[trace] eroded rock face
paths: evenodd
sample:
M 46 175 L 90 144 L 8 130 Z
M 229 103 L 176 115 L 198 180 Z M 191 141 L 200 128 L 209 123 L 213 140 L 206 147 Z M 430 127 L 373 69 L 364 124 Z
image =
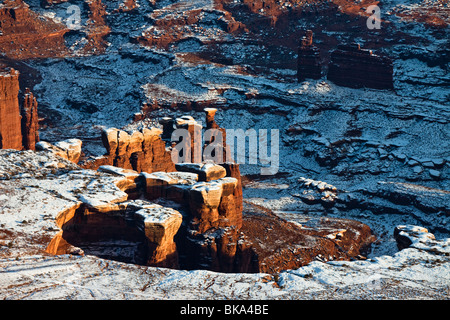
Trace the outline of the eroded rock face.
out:
M 23 101 L 22 110 L 22 129 L 23 143 L 23 147 L 28 150 L 35 150 L 35 144 L 40 141 L 39 136 L 38 111 L 38 104 L 36 99 L 31 91 L 27 88 L 25 92 Z
M 0 11 L 1 30 L 2 34 L 0 38 L 0 51 L 9 56 L 7 57 L 25 59 L 29 58 L 60 57 L 66 55 L 68 51 L 65 45 L 64 38 L 64 34 L 70 30 L 62 24 L 57 23 L 47 17 L 41 16 L 29 9 L 29 5 L 21 0 L 8 0 L 3 2 Z
M 313 34 L 311 30 L 307 30 L 306 35 L 302 39 L 300 45 L 298 49 L 298 58 L 297 75 L 298 81 L 302 81 L 309 78 L 312 79 L 320 79 L 322 75 L 321 65 L 320 60 L 320 51 L 317 47 L 313 45 Z
M 269 210 L 255 205 L 248 204 L 245 208 L 242 231 L 243 236 L 241 240 L 251 244 L 247 250 L 251 262 L 249 272 L 261 272 L 276 273 L 282 270 L 295 269 L 308 264 L 312 261 L 317 260 L 324 262 L 329 261 L 349 260 L 363 255 L 375 238 L 368 226 L 362 223 L 352 220 L 327 218 L 310 220 L 308 219 L 301 225 L 281 219 Z
M 102 131 L 102 142 L 106 149 L 106 154 L 96 158 L 89 158 L 79 163 L 83 168 L 96 169 L 103 165 L 111 165 L 127 169 L 132 169 L 138 172 L 153 172 L 166 171 L 168 172 L 175 171 L 175 167 L 171 159 L 171 155 L 170 151 L 166 149 L 166 142 L 160 137 L 162 130 L 155 128 L 144 128 L 140 131 L 135 131 L 131 133 L 114 128 L 110 128 Z
M 49 143 L 50 142 L 42 141 L 38 142 L 35 146 L 38 151 L 48 152 L 54 154 L 72 162 L 76 164 L 78 163 L 82 152 L 81 147 L 82 149 L 82 141 L 78 139 L 68 139 L 66 140 L 57 142 L 53 144 Z
M 61 226 L 63 231 L 54 238 L 47 248 L 47 252 L 54 254 L 79 254 L 80 252 L 97 255 L 108 258 L 121 261 L 154 266 L 178 268 L 178 261 L 177 250 L 174 238 L 181 224 L 182 216 L 178 211 L 146 201 L 138 200 L 118 204 L 120 209 L 103 212 L 84 206 L 78 208 L 72 218 Z
M 202 167 L 195 164 L 186 164 L 179 167 L 179 172 L 167 172 L 141 173 L 145 180 L 146 198 L 155 200 L 162 199 L 171 201 L 179 204 L 185 213 L 184 222 L 177 239 L 179 254 L 181 258 L 180 267 L 190 269 L 204 269 L 230 272 L 234 270 L 238 260 L 242 260 L 235 250 L 230 250 L 231 246 L 237 248 L 237 242 L 242 221 L 242 191 L 235 191 L 240 186 L 237 179 L 233 177 L 225 177 L 226 172 L 225 168 L 221 167 L 221 175 L 209 181 L 202 181 L 201 172 L 192 169 Z M 241 199 L 235 196 L 241 194 Z
M 367 50 L 361 49 L 359 44 L 352 44 L 350 45 L 340 45 L 332 52 L 327 77 L 330 80 L 339 85 L 357 88 L 364 87 L 379 89 L 393 89 L 393 65 L 390 58 L 373 54 L 371 50 Z
M 166 208 L 155 204 L 145 206 L 134 214 L 143 220 L 144 225 L 145 235 L 149 242 L 149 254 L 147 260 L 147 265 L 162 266 L 175 268 L 179 268 L 178 261 L 178 253 L 174 238 L 180 228 L 182 221 L 182 217 L 180 213 L 170 208 Z
M 0 149 L 31 150 L 35 150 L 35 144 L 39 141 L 38 106 L 36 99 L 31 91 L 27 87 L 23 95 L 23 100 L 19 105 L 19 94 L 20 90 L 19 83 L 19 72 L 12 68 L 5 67 L 0 65 Z
M 164 117 L 160 120 L 162 130 L 154 127 L 137 130 L 130 132 L 114 128 L 103 129 L 101 138 L 106 151 L 105 155 L 93 158 L 84 159 L 80 164 L 83 168 L 96 169 L 103 165 L 111 165 L 146 173 L 157 172 L 189 171 L 199 175 L 200 181 L 211 181 L 225 176 L 225 171 L 223 167 L 203 162 L 205 147 L 202 143 L 203 126 L 191 116 L 182 116 L 175 119 Z M 205 112 L 207 125 L 206 129 L 215 129 L 220 130 L 222 137 L 222 143 L 214 141 L 212 137 L 204 144 L 208 145 L 212 142 L 216 143 L 214 150 L 218 153 L 208 162 L 222 162 L 227 158 L 226 132 L 216 124 L 214 117 L 217 109 L 213 108 L 205 108 Z M 172 158 L 174 150 L 172 145 L 180 141 L 172 141 L 172 134 L 175 129 L 185 129 L 190 135 L 190 140 L 186 141 L 187 149 L 190 149 L 189 157 L 181 157 L 181 160 L 188 163 L 175 164 Z M 176 165 L 185 166 L 184 169 L 177 169 Z
M 21 120 L 20 109 L 18 100 L 19 88 L 19 72 L 12 68 L 1 70 L 0 77 L 0 148 L 22 150 L 22 143 Z

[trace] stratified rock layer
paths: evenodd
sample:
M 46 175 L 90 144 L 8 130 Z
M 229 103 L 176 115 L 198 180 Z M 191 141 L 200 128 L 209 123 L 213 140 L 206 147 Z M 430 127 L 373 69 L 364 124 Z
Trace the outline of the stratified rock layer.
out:
M 35 150 L 35 144 L 39 141 L 38 106 L 36 99 L 31 91 L 27 87 L 24 91 L 22 104 L 19 104 L 19 94 L 20 90 L 19 81 L 19 72 L 12 68 L 5 67 L 0 65 L 0 149 Z
M 302 81 L 309 78 L 312 79 L 320 79 L 322 75 L 320 59 L 320 50 L 312 44 L 313 38 L 312 30 L 308 30 L 305 37 L 302 38 L 300 45 L 298 49 L 298 58 L 297 75 L 298 81 Z
M 327 78 L 335 83 L 339 85 L 357 88 L 364 87 L 379 89 L 393 89 L 393 65 L 390 58 L 373 54 L 371 50 L 361 49 L 359 44 L 352 44 L 350 45 L 340 45 L 332 53 Z
M 0 74 L 0 149 L 11 149 L 22 150 L 21 118 L 18 98 L 19 90 L 19 72 L 12 68 L 8 69 L 4 69 Z
M 110 128 L 102 131 L 102 140 L 106 150 L 106 154 L 95 158 L 89 158 L 80 163 L 83 168 L 96 169 L 104 165 L 111 165 L 127 169 L 132 169 L 138 172 L 154 172 L 163 171 L 168 172 L 175 171 L 175 166 L 172 161 L 170 151 L 166 149 L 166 143 L 160 136 L 162 132 L 158 129 L 154 128 L 150 129 L 144 128 L 139 131 L 135 131 L 130 134 L 128 132 L 114 128 Z

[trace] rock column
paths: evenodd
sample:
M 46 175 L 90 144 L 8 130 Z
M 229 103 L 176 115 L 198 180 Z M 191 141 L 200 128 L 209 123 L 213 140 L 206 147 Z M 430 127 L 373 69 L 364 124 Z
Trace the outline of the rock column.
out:
M 303 81 L 306 79 L 320 79 L 322 75 L 321 70 L 320 55 L 320 51 L 317 47 L 313 45 L 313 32 L 309 29 L 306 34 L 302 39 L 299 46 L 298 51 L 298 68 L 297 73 L 298 81 Z
M 21 116 L 18 98 L 19 90 L 19 72 L 11 68 L 9 70 L 5 69 L 0 72 L 0 149 L 11 149 L 22 150 L 23 148 L 22 142 L 21 121 Z

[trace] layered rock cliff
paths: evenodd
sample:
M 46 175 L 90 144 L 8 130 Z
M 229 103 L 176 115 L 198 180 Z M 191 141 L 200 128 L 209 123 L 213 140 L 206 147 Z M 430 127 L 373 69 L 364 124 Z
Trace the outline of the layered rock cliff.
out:
M 354 43 L 350 45 L 340 45 L 332 53 L 327 78 L 335 83 L 339 85 L 357 88 L 366 87 L 378 89 L 393 89 L 393 64 L 390 58 L 374 54 L 371 50 L 361 49 L 359 44 Z
M 35 145 L 39 140 L 39 133 L 37 103 L 36 99 L 27 87 L 23 95 L 23 101 L 19 104 L 20 89 L 19 82 L 19 72 L 12 68 L 4 67 L 0 69 L 0 149 L 35 150 Z
M 160 129 L 154 128 L 149 129 L 145 128 L 139 131 L 128 132 L 114 128 L 109 128 L 102 131 L 102 141 L 106 151 L 104 156 L 93 157 L 83 160 L 80 164 L 83 168 L 96 169 L 103 165 L 111 165 L 127 169 L 132 169 L 139 172 L 145 172 L 164 171 L 166 172 L 175 171 L 174 163 L 172 163 L 170 150 L 166 150 L 166 142 L 160 136 L 162 132 Z

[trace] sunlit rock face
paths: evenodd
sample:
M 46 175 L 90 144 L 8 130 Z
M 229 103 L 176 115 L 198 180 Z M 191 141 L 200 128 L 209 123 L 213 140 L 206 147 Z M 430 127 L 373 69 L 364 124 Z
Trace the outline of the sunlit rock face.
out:
M 19 90 L 19 80 L 18 82 L 19 72 L 11 68 L 4 68 L 0 74 L 0 148 L 21 150 L 23 146 L 22 145 L 21 118 L 18 98 Z
M 21 77 L 19 72 L 13 68 L 5 66 L 0 63 L 0 149 L 30 150 L 34 150 L 36 144 L 39 140 L 38 107 L 37 101 L 32 92 L 27 87 L 22 94 L 21 92 L 19 77 Z

